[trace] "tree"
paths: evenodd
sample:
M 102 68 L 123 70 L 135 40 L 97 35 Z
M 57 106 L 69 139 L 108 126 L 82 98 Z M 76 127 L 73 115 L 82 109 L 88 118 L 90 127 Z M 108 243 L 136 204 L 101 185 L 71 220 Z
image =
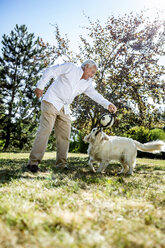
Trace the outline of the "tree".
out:
M 80 36 L 81 43 L 79 47 L 79 53 L 71 60 L 75 61 L 79 59 L 82 61 L 89 58 L 94 60 L 98 65 L 99 69 L 95 77 L 96 89 L 106 98 L 115 104 L 118 108 L 118 122 L 116 122 L 115 131 L 118 126 L 122 132 L 132 126 L 141 125 L 151 127 L 159 121 L 158 112 L 150 101 L 148 101 L 149 97 L 155 103 L 163 103 L 165 100 L 165 82 L 163 78 L 165 71 L 165 67 L 158 64 L 160 56 L 165 56 L 165 21 L 157 17 L 152 21 L 142 13 L 134 15 L 132 13 L 120 17 L 110 16 L 103 26 L 99 20 L 93 23 L 89 17 L 89 26 L 85 27 L 87 31 L 87 38 Z M 76 118 L 75 125 L 79 128 L 92 128 L 95 124 L 101 113 L 106 111 L 102 107 L 92 101 L 81 95 L 75 101 L 72 105 L 73 114 Z
M 39 38 L 36 39 L 33 33 L 28 33 L 27 28 L 24 24 L 20 26 L 16 25 L 13 31 L 8 35 L 4 34 L 2 38 L 2 55 L 0 58 L 0 94 L 1 98 L 0 103 L 5 109 L 1 115 L 0 120 L 3 126 L 3 130 L 1 130 L 1 139 L 5 142 L 4 149 L 8 149 L 9 145 L 21 148 L 22 149 L 25 144 L 30 142 L 36 129 L 36 121 L 38 120 L 40 108 L 38 99 L 34 95 L 33 91 L 36 84 L 40 77 L 41 70 L 53 62 L 56 57 L 55 53 L 53 58 L 52 55 L 53 49 L 48 44 L 44 44 L 43 40 Z

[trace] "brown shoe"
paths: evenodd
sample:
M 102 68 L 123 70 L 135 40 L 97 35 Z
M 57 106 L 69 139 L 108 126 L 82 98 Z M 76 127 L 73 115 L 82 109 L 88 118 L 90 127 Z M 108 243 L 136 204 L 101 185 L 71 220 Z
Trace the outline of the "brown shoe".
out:
M 57 167 L 54 168 L 61 169 L 67 169 L 65 170 L 69 169 L 67 164 L 61 164 L 61 163 L 55 166 Z

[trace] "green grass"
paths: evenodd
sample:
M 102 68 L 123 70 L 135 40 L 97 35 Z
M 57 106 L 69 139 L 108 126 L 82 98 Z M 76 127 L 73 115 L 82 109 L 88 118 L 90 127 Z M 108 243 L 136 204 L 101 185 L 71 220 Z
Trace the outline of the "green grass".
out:
M 90 247 L 95 248 L 140 248 L 165 247 L 165 161 L 161 160 L 143 159 L 137 159 L 137 165 L 133 176 L 116 176 L 119 169 L 119 163 L 111 163 L 108 168 L 105 174 L 100 175 L 92 173 L 87 166 L 87 156 L 80 154 L 69 154 L 69 164 L 71 169 L 68 171 L 54 169 L 55 158 L 55 154 L 47 152 L 40 166 L 41 172 L 34 175 L 24 171 L 23 167 L 28 162 L 28 153 L 0 153 L 0 247 L 29 248 L 37 247 L 50 248 L 75 248 L 77 247 L 86 248 Z

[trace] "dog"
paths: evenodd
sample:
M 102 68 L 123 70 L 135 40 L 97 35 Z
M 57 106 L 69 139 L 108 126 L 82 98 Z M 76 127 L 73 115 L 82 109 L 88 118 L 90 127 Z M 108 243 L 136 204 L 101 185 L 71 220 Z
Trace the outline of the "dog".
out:
M 96 163 L 99 164 L 99 169 L 98 167 L 97 172 L 102 173 L 104 172 L 108 165 L 110 160 L 116 160 L 120 162 L 122 167 L 121 171 L 117 174 L 128 174 L 132 175 L 133 173 L 133 169 L 134 169 L 136 165 L 136 161 L 137 151 L 138 150 L 145 152 L 158 153 L 162 151 L 165 151 L 165 142 L 161 140 L 158 140 L 150 142 L 143 144 L 137 141 L 130 138 L 115 136 L 109 136 L 104 133 L 102 128 L 97 127 L 92 129 L 91 133 L 84 137 L 84 141 L 88 143 L 89 143 L 88 152 L 89 157 L 89 161 L 88 163 L 94 173 L 96 171 L 93 165 Z

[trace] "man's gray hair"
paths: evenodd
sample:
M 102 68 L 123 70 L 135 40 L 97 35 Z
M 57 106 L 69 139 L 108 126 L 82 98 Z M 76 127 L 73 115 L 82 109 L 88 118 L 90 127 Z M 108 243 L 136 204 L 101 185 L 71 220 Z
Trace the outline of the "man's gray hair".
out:
M 96 68 L 98 68 L 96 63 L 92 60 L 88 59 L 89 60 L 84 61 L 81 66 L 83 68 L 86 66 L 84 65 L 89 65 L 89 67 L 96 66 Z

